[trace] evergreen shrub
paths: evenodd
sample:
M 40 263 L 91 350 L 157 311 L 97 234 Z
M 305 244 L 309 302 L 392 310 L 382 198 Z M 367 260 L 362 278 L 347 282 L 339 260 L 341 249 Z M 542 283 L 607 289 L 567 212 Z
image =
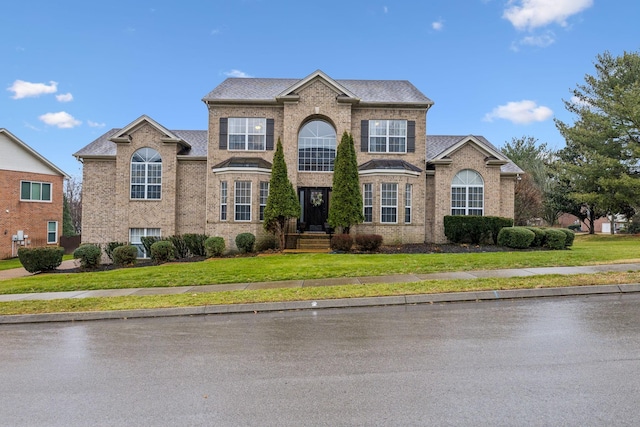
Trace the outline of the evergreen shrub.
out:
M 525 227 L 533 232 L 534 232 L 535 236 L 534 240 L 531 245 L 533 247 L 543 247 L 546 240 L 546 230 L 538 227 Z
M 505 227 L 500 230 L 497 241 L 499 245 L 517 249 L 524 249 L 529 247 L 534 240 L 535 236 L 535 233 L 525 227 Z
M 559 230 L 565 233 L 566 237 L 565 244 L 564 243 L 565 248 L 568 248 L 572 246 L 575 238 L 575 233 L 567 228 L 560 228 Z
M 148 256 L 150 255 L 151 251 L 151 245 L 156 242 L 162 240 L 166 240 L 161 237 L 157 236 L 145 236 L 141 237 L 141 242 L 144 248 L 147 255 Z
M 113 250 L 118 247 L 120 246 L 124 246 L 128 244 L 127 242 L 123 242 L 111 241 L 113 242 L 109 242 L 104 245 L 104 251 L 108 258 L 113 262 Z
M 100 263 L 102 252 L 101 248 L 97 245 L 93 244 L 83 244 L 76 249 L 73 253 L 73 259 L 79 259 L 81 267 L 85 269 L 92 269 L 97 267 Z
M 55 270 L 62 262 L 62 258 L 64 254 L 64 249 L 60 247 L 41 247 L 37 248 L 18 248 L 18 257 L 23 267 L 30 273 L 43 272 Z
M 205 242 L 208 237 L 206 234 L 184 234 L 182 236 L 190 254 L 193 256 L 206 256 Z
M 157 241 L 151 245 L 151 253 L 150 251 L 151 258 L 155 263 L 159 264 L 167 262 L 175 258 L 176 250 L 174 244 L 170 241 L 162 240 L 164 241 Z
M 225 249 L 225 240 L 221 237 L 208 237 L 204 243 L 207 258 L 208 257 L 219 257 L 224 253 Z
M 550 228 L 545 230 L 546 237 L 546 241 L 545 246 L 553 250 L 559 250 L 565 248 L 565 243 L 567 238 L 565 233 L 559 229 Z
M 349 252 L 353 244 L 353 238 L 348 234 L 336 234 L 331 237 L 331 242 L 330 246 L 334 251 L 345 252 Z
M 269 250 L 273 250 L 278 249 L 279 244 L 277 239 L 276 239 L 275 235 L 271 234 L 267 234 L 260 237 L 256 242 L 255 247 L 256 251 L 261 252 Z
M 138 252 L 138 248 L 135 246 L 127 244 L 128 245 L 119 246 L 114 249 L 112 253 L 113 259 L 114 264 L 121 266 L 126 266 L 135 265 L 137 261 Z
M 235 241 L 237 247 L 240 253 L 249 253 L 253 252 L 254 248 L 255 240 L 255 236 L 251 233 L 241 233 L 236 236 Z
M 189 257 L 189 249 L 187 244 L 182 235 L 172 235 L 167 240 L 171 242 L 174 246 L 175 258 L 181 259 Z
M 374 252 L 378 251 L 383 242 L 383 238 L 381 235 L 373 234 L 364 234 L 360 235 L 355 235 L 355 243 L 359 250 L 367 252 Z

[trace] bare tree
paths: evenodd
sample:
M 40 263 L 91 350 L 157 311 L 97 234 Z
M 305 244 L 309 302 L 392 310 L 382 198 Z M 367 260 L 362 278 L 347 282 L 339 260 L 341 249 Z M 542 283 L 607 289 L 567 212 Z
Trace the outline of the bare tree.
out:
M 68 180 L 65 181 L 64 195 L 67 201 L 73 227 L 76 234 L 80 235 L 82 230 L 82 182 L 80 178 L 71 176 Z

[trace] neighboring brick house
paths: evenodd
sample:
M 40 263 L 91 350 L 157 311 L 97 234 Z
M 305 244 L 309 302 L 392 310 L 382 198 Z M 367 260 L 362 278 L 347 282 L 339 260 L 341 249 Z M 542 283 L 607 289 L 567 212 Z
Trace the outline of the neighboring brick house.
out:
M 484 138 L 475 136 L 426 136 L 426 114 L 433 102 L 407 81 L 373 80 L 334 80 L 319 70 L 303 79 L 228 78 L 203 98 L 209 112 L 208 131 L 187 131 L 169 130 L 145 115 L 121 129 L 113 129 L 74 154 L 83 164 L 83 241 L 99 243 L 127 240 L 139 244 L 141 236 L 198 233 L 225 237 L 228 247 L 234 247 L 235 236 L 242 232 L 263 233 L 262 214 L 266 202 L 275 142 L 281 138 L 290 179 L 299 196 L 302 209 L 301 219 L 291 223 L 290 231 L 325 232 L 331 194 L 333 165 L 337 146 L 344 131 L 351 133 L 355 141 L 363 196 L 365 222 L 352 229 L 354 233 L 374 233 L 382 235 L 387 243 L 445 242 L 443 216 L 453 214 L 513 216 L 515 178 L 522 171 Z
M 69 176 L 7 130 L 0 127 L 0 259 L 16 256 L 18 247 L 26 246 L 34 247 L 39 246 L 58 245 L 61 232 L 63 211 L 63 182 Z

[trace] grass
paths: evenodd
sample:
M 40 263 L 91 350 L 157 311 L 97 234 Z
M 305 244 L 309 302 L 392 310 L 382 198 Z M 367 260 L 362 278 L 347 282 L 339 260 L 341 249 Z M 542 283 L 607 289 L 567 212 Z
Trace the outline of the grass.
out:
M 355 277 L 394 274 L 422 274 L 447 271 L 462 271 L 513 268 L 590 265 L 606 263 L 640 262 L 640 238 L 632 236 L 577 236 L 572 250 L 450 254 L 339 255 L 331 254 L 297 254 L 265 256 L 245 258 L 225 258 L 193 263 L 182 263 L 90 273 L 53 273 L 0 281 L 0 294 L 127 288 L 184 286 L 341 277 Z M 98 298 L 67 300 L 10 302 L 0 303 L 0 314 L 62 311 L 115 310 L 129 308 L 151 308 L 195 305 L 358 297 L 415 293 L 467 291 L 481 289 L 503 289 L 542 286 L 569 286 L 590 284 L 639 282 L 640 278 L 635 272 L 617 275 L 610 274 L 596 274 L 584 276 L 537 276 L 533 278 L 491 279 L 432 281 L 407 284 L 357 285 L 310 288 L 289 288 L 254 291 L 241 291 L 157 296 Z

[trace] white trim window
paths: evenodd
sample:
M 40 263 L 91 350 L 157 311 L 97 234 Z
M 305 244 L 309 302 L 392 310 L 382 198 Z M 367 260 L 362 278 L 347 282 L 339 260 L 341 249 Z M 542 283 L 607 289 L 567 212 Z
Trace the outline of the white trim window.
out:
M 131 176 L 130 181 L 131 185 L 130 194 L 130 199 L 157 200 L 161 199 L 162 176 L 162 160 L 159 152 L 151 148 L 141 148 L 134 153 L 131 160 Z
M 235 221 L 243 222 L 247 222 L 251 221 L 251 181 L 236 181 L 235 184 L 234 199 Z
M 56 221 L 48 221 L 47 224 L 47 244 L 57 244 L 58 242 L 58 222 Z
M 484 191 L 484 182 L 482 176 L 477 172 L 469 169 L 465 169 L 457 173 L 453 179 L 451 189 L 451 215 L 475 215 L 482 216 L 484 213 L 484 200 L 483 195 Z
M 265 151 L 266 147 L 266 118 L 228 118 L 228 151 Z
M 404 220 L 405 224 L 410 224 L 412 221 L 412 184 L 406 184 L 405 187 L 405 215 Z
M 371 223 L 373 220 L 373 186 L 371 183 L 363 184 L 363 207 L 364 223 Z
M 227 221 L 228 209 L 228 185 L 226 181 L 222 181 L 220 184 L 220 221 Z
M 265 181 L 260 181 L 259 206 L 259 217 L 260 221 L 264 221 L 264 212 L 266 207 L 269 191 L 269 182 Z
M 381 223 L 397 223 L 398 199 L 398 183 L 381 183 L 381 193 L 380 197 L 381 201 Z
M 52 201 L 51 192 L 51 188 L 52 184 L 43 182 L 21 181 L 20 201 L 37 201 L 50 202 Z
M 406 153 L 407 149 L 407 120 L 369 120 L 369 152 Z
M 131 228 L 129 231 L 129 240 L 132 245 L 137 247 L 138 251 L 138 258 L 149 258 L 150 254 L 147 254 L 146 250 L 142 242 L 141 237 L 161 237 L 161 232 L 160 228 Z
M 334 170 L 334 165 L 336 153 L 336 132 L 332 125 L 322 120 L 314 120 L 305 124 L 301 129 L 298 136 L 298 171 L 316 171 L 329 172 Z

